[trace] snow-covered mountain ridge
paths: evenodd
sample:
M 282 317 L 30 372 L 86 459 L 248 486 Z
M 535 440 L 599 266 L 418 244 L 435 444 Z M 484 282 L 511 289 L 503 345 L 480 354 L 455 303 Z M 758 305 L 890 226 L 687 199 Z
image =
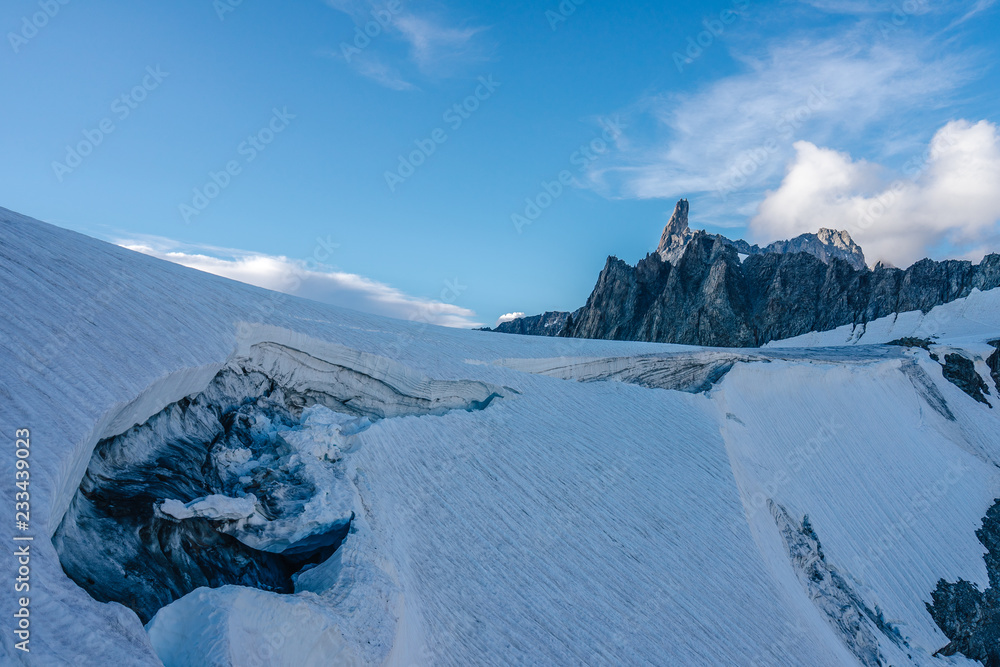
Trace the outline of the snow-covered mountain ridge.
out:
M 1000 291 L 979 292 L 903 324 L 867 326 L 872 343 L 920 337 L 929 346 L 876 345 L 843 330 L 806 344 L 728 350 L 645 343 L 514 336 L 446 329 L 370 316 L 261 290 L 160 261 L 0 210 L 0 365 L 4 378 L 0 433 L 31 429 L 32 653 L 18 651 L 9 630 L 0 636 L 4 664 L 227 665 L 432 664 L 973 665 L 967 657 L 934 655 L 951 643 L 973 653 L 996 628 L 958 615 L 947 600 L 978 600 L 979 609 L 992 610 L 990 556 L 977 534 L 1000 492 L 1000 417 L 944 376 L 947 353 L 970 360 L 995 406 L 1000 389 L 991 375 L 992 342 L 1000 338 Z M 218 573 L 247 546 L 258 564 L 338 547 L 287 574 L 285 592 L 235 584 L 195 588 L 155 611 L 145 629 L 127 599 L 98 603 L 69 561 L 94 562 L 119 590 L 137 572 L 116 543 L 87 539 L 57 549 L 83 512 L 83 500 L 103 505 L 100 521 L 116 520 L 108 492 L 147 503 L 149 520 L 186 540 L 204 539 Z M 163 489 L 115 473 L 140 470 L 151 460 Z M 323 542 L 342 518 L 351 522 L 342 543 Z M 181 581 L 186 559 L 163 565 Z M 12 505 L 16 488 L 5 483 L 0 496 Z M 13 457 L 5 458 L 5 477 L 13 480 Z

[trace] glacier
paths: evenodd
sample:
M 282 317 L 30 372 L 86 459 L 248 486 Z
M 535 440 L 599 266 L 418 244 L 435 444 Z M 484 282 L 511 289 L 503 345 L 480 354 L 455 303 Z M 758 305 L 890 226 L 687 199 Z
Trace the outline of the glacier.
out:
M 585 664 L 802 665 L 977 665 L 959 653 L 941 654 L 951 641 L 930 611 L 942 580 L 980 591 L 991 589 L 988 551 L 977 535 L 1000 493 L 1000 392 L 989 366 L 1000 332 L 1000 290 L 981 292 L 937 308 L 747 349 L 520 336 L 452 329 L 373 316 L 278 294 L 173 265 L 0 209 L 0 370 L 0 433 L 30 428 L 32 526 L 31 653 L 16 650 L 11 631 L 0 632 L 0 663 L 32 665 L 552 665 Z M 143 600 L 147 624 L 121 593 L 133 571 L 120 554 L 143 543 L 99 539 L 124 525 L 101 514 L 102 530 L 84 534 L 96 489 L 142 499 L 140 515 L 175 534 L 223 546 L 216 570 L 237 580 L 227 563 L 242 553 L 257 564 L 284 563 L 279 586 L 263 586 L 277 570 L 259 564 L 256 576 Z M 975 400 L 944 375 L 947 353 L 970 359 L 994 407 Z M 14 504 L 13 456 L 5 456 L 0 497 Z M 178 581 L 197 580 L 181 557 L 169 576 Z M 925 347 L 887 344 L 906 336 L 928 341 Z

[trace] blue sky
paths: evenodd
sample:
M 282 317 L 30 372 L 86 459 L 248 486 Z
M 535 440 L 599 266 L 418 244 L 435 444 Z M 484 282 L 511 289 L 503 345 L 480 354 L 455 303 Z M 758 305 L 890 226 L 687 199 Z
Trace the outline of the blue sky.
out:
M 610 2 L 423 2 L 203 0 L 151 3 L 14 0 L 1 8 L 0 80 L 4 88 L 0 138 L 0 206 L 205 270 L 369 311 L 454 325 L 491 324 L 503 313 L 574 309 L 584 303 L 609 253 L 633 262 L 654 249 L 676 198 L 690 198 L 692 226 L 763 242 L 825 227 L 847 228 L 875 259 L 905 265 L 925 255 L 975 257 L 998 249 L 1000 210 L 1000 74 L 996 71 L 1000 9 L 995 0 L 876 2 L 845 0 L 676 3 Z

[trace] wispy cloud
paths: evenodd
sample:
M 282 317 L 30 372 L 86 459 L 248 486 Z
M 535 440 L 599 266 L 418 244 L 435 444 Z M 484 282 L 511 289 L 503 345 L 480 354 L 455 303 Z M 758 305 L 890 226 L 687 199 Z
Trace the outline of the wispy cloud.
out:
M 360 275 L 332 270 L 296 259 L 225 248 L 186 245 L 158 237 L 146 237 L 138 240 L 117 240 L 120 246 L 192 268 L 260 287 L 364 312 L 406 320 L 413 320 L 451 327 L 470 328 L 481 326 L 474 311 L 441 301 L 411 296 L 398 289 Z
M 803 138 L 823 145 L 832 139 L 861 138 L 882 127 L 872 148 L 887 154 L 916 146 L 916 137 L 898 134 L 888 126 L 909 113 L 931 108 L 972 78 L 969 59 L 955 54 L 929 61 L 921 56 L 921 44 L 901 38 L 889 45 L 854 34 L 833 39 L 772 44 L 759 56 L 741 56 L 744 72 L 712 82 L 691 94 L 668 93 L 646 97 L 624 113 L 641 134 L 629 134 L 612 162 L 590 172 L 590 185 L 610 196 L 632 198 L 673 198 L 684 194 L 715 193 L 722 202 L 741 192 L 757 190 L 777 177 L 794 152 L 793 143 Z
M 412 58 L 423 71 L 430 72 L 443 63 L 456 61 L 470 55 L 473 39 L 486 28 L 480 27 L 454 28 L 442 25 L 425 18 L 403 14 L 396 22 L 396 27 L 409 44 Z
M 358 30 L 352 35 L 346 36 L 336 49 L 327 53 L 345 61 L 361 75 L 393 90 L 412 90 L 418 87 L 411 79 L 418 76 L 439 78 L 449 76 L 457 70 L 485 57 L 484 46 L 475 38 L 487 29 L 481 26 L 454 26 L 444 19 L 416 13 L 398 2 L 378 2 L 374 0 L 326 0 L 330 7 L 351 17 Z M 396 53 L 401 45 L 403 54 Z M 410 71 L 405 75 L 400 72 L 405 69 Z
M 967 18 L 995 4 L 996 0 L 827 0 L 798 0 L 803 4 L 829 14 L 837 14 L 861 18 L 882 15 L 887 22 L 904 23 L 907 18 L 926 14 L 943 15 L 965 14 Z
M 977 15 L 989 9 L 995 5 L 998 0 L 977 0 L 969 11 L 949 25 L 948 28 L 953 28 L 967 21 Z
M 373 53 L 358 58 L 354 65 L 357 72 L 383 86 L 395 90 L 403 91 L 416 89 L 415 85 L 403 79 L 402 75 L 394 68 L 382 62 Z
M 826 12 L 839 14 L 860 15 L 872 14 L 887 11 L 891 11 L 892 6 L 892 2 L 887 0 L 800 0 L 805 4 Z

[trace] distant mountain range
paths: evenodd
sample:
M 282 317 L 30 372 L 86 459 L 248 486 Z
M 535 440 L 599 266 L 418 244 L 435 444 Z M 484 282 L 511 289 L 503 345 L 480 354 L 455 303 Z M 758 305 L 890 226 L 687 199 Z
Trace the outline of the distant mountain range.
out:
M 973 289 L 986 290 L 1000 287 L 1000 255 L 990 254 L 978 265 L 956 259 L 937 262 L 926 258 L 903 270 L 879 264 L 869 270 L 863 252 L 847 231 L 823 230 L 761 247 L 688 227 L 689 202 L 682 198 L 676 205 L 657 248 L 634 266 L 610 256 L 586 305 L 573 312 L 548 312 L 501 323 L 493 331 L 532 335 L 673 343 L 728 347 L 757 347 L 771 341 L 850 324 L 861 324 L 895 313 L 929 309 L 968 295 Z

